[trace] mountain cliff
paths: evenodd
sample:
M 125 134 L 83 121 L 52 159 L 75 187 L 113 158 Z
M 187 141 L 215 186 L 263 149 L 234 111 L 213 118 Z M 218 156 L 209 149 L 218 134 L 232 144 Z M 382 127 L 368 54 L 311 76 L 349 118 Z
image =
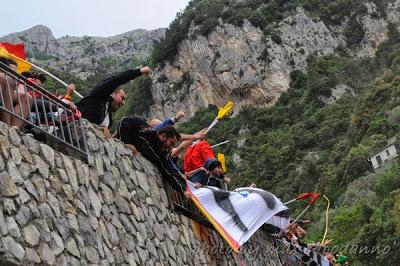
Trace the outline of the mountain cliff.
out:
M 38 25 L 24 31 L 7 35 L 0 38 L 1 42 L 19 43 L 24 42 L 28 56 L 34 62 L 61 72 L 67 72 L 85 80 L 99 74 L 112 73 L 122 68 L 133 67 L 142 63 L 149 55 L 154 41 L 159 41 L 164 35 L 166 29 L 158 29 L 150 31 L 138 29 L 118 35 L 110 37 L 93 37 L 89 36 L 77 37 L 66 36 L 56 39 L 53 35 L 50 29 L 42 25 Z
M 193 10 L 211 12 L 203 6 L 212 5 L 209 1 L 193 1 L 178 20 L 181 24 L 174 29 L 170 29 L 166 32 L 175 30 L 187 34 L 179 43 L 168 42 L 168 34 L 163 44 L 167 47 L 171 45 L 178 45 L 178 49 L 166 61 L 160 60 L 161 67 L 155 72 L 151 92 L 155 101 L 150 110 L 150 116 L 163 117 L 181 108 L 193 115 L 198 109 L 211 104 L 219 106 L 231 98 L 239 108 L 250 105 L 269 106 L 273 105 L 282 93 L 288 89 L 290 81 L 290 73 L 295 70 L 304 71 L 307 65 L 307 58 L 311 55 L 322 56 L 332 54 L 339 50 L 344 50 L 356 57 L 374 56 L 380 44 L 388 38 L 388 25 L 393 24 L 398 28 L 400 24 L 399 1 L 377 6 L 374 2 L 360 1 L 359 5 L 340 6 L 340 1 L 332 2 L 331 7 L 336 3 L 339 9 L 350 8 L 348 16 L 343 9 L 329 17 L 322 17 L 322 12 L 316 4 L 313 9 L 300 1 L 288 1 L 283 6 L 282 17 L 277 15 L 281 10 L 277 9 L 275 14 L 270 11 L 273 1 L 229 1 L 219 13 L 215 10 L 198 25 L 194 22 L 197 17 L 184 27 L 186 18 Z M 209 32 L 198 34 L 198 28 L 211 21 L 213 14 L 217 20 Z M 236 21 L 235 15 L 229 14 L 230 9 L 244 13 L 243 20 Z M 258 21 L 271 14 L 277 16 L 267 24 Z M 342 19 L 336 18 L 337 22 L 332 22 L 334 15 L 338 16 L 343 12 Z M 155 48 L 156 55 L 161 53 Z M 298 5 L 291 6 L 292 2 Z M 162 58 L 167 55 L 157 56 Z

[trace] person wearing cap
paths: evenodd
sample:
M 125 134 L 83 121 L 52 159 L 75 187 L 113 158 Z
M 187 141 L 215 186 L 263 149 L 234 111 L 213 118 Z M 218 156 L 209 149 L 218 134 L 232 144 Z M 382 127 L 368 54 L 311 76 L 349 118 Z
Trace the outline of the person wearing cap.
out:
M 196 188 L 199 188 L 203 186 L 212 186 L 216 187 L 221 188 L 221 181 L 223 181 L 225 177 L 223 173 L 222 166 L 221 162 L 214 158 L 210 158 L 205 161 L 204 166 L 205 167 L 200 167 L 197 172 L 196 172 L 190 177 L 190 181 L 194 183 Z

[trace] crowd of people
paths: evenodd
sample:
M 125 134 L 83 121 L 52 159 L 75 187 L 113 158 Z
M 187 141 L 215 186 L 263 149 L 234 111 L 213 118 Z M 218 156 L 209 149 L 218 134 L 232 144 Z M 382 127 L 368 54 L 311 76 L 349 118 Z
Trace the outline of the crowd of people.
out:
M 51 94 L 43 95 L 38 88 L 32 87 L 35 85 L 43 87 L 47 79 L 45 75 L 40 73 L 30 71 L 21 73 L 25 80 L 15 78 L 15 76 L 7 75 L 0 70 L 0 105 L 3 109 L 0 113 L 0 120 L 11 126 L 15 126 L 20 129 L 28 133 L 33 133 L 38 140 L 44 140 L 46 135 L 25 122 L 24 120 L 32 122 L 34 124 L 39 125 L 45 116 L 53 115 L 47 119 L 49 120 L 58 116 L 60 111 L 60 105 L 55 104 L 54 99 L 58 99 L 63 102 L 67 108 L 73 112 L 77 111 L 77 107 L 72 101 L 72 95 L 75 89 L 74 83 L 67 86 L 65 94 Z M 0 63 L 6 66 L 15 72 L 17 68 L 17 63 L 12 59 L 0 57 Z M 26 87 L 26 84 L 31 85 Z
M 192 180 L 199 187 L 206 185 L 221 187 L 221 182 L 229 182 L 229 178 L 223 176 L 221 163 L 215 157 L 210 146 L 205 139 L 204 129 L 193 134 L 180 134 L 173 125 L 185 116 L 184 112 L 178 111 L 175 116 L 163 120 L 155 119 L 148 121 L 139 116 L 125 117 L 119 123 L 116 131 L 113 135 L 123 141 L 134 155 L 139 152 L 158 167 L 166 180 L 175 189 L 183 193 L 187 197 L 191 197 L 186 188 L 186 179 Z M 106 79 L 95 86 L 86 97 L 75 103 L 70 100 L 75 87 L 73 83 L 68 86 L 64 95 L 53 95 L 68 105 L 72 111 L 79 110 L 82 117 L 99 126 L 106 137 L 111 137 L 110 129 L 113 124 L 113 113 L 126 103 L 126 91 L 121 86 L 138 77 L 150 74 L 151 70 L 148 66 L 121 72 Z M 17 115 L 14 116 L 4 110 L 0 111 L 0 121 L 27 131 L 32 130 L 32 127 L 27 126 L 20 117 L 25 119 L 38 113 L 57 112 L 57 107 L 49 101 L 43 99 L 38 92 L 27 89 L 24 84 L 0 72 L 1 106 L 5 109 Z M 35 72 L 25 72 L 21 74 L 27 79 L 29 83 L 41 86 L 46 82 L 46 76 Z M 18 64 L 11 59 L 1 57 L 0 61 L 15 71 Z M 184 160 L 184 166 L 180 167 L 179 159 L 181 154 L 187 148 L 186 156 Z M 197 145 L 192 144 L 194 140 L 201 140 Z

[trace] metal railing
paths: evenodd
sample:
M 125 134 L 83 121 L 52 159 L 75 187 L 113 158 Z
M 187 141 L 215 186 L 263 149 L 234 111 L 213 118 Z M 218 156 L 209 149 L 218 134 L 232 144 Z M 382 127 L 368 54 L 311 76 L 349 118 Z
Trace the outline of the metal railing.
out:
M 165 187 L 170 203 L 171 208 L 176 212 L 185 216 L 211 229 L 213 229 L 214 228 L 212 224 L 207 220 L 190 199 L 185 198 L 183 194 L 179 192 L 174 190 L 168 183 L 164 182 Z
M 29 132 L 33 129 L 38 133 L 44 136 L 46 143 L 57 149 L 64 148 L 63 151 L 87 161 L 87 147 L 86 140 L 79 111 L 71 109 L 68 105 L 52 94 L 23 76 L 17 73 L 4 64 L 0 62 L 0 119 L 12 126 L 14 124 L 10 121 L 17 121 L 24 126 L 20 130 Z

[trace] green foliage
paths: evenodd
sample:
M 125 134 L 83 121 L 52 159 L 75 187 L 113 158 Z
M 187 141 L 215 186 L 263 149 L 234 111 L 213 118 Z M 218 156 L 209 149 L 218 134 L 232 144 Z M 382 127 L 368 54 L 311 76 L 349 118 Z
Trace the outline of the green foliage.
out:
M 141 115 L 149 112 L 149 108 L 154 102 L 152 95 L 150 90 L 151 88 L 152 81 L 150 77 L 141 77 L 136 79 L 129 85 L 125 86 L 127 93 L 127 99 L 125 105 L 120 108 L 115 115 L 115 121 L 119 121 L 122 117 L 135 114 L 137 115 Z
M 271 191 L 285 201 L 290 199 L 302 192 L 315 191 L 323 193 L 329 197 L 336 208 L 333 213 L 333 219 L 328 236 L 358 265 L 393 265 L 400 260 L 400 254 L 394 243 L 400 243 L 400 220 L 396 212 L 400 207 L 400 168 L 397 159 L 393 161 L 391 166 L 375 175 L 368 158 L 371 154 L 387 144 L 387 139 L 399 135 L 399 125 L 388 118 L 391 110 L 400 104 L 400 76 L 395 72 L 400 52 L 397 40 L 398 36 L 392 32 L 389 40 L 380 47 L 375 58 L 350 58 L 345 55 L 335 55 L 324 57 L 310 57 L 306 72 L 297 71 L 291 72 L 291 81 L 289 89 L 272 108 L 245 108 L 236 117 L 222 121 L 210 132 L 208 137 L 211 144 L 230 139 L 229 143 L 218 148 L 218 152 L 223 152 L 227 159 L 228 173 L 232 178 L 231 187 L 246 186 L 255 181 L 258 187 Z M 208 125 L 214 118 L 217 113 L 217 108 L 209 107 L 196 114 L 192 120 L 180 126 L 181 131 L 194 132 Z M 324 203 L 320 202 L 306 216 L 318 224 L 310 229 L 308 239 L 320 240 L 322 235 Z M 332 88 L 339 84 L 348 84 L 357 96 L 347 93 L 334 103 L 327 105 L 318 100 L 321 95 L 328 96 Z M 363 250 L 357 252 L 347 249 L 345 245 L 357 245 L 361 248 L 368 248 L 370 252 Z M 300 203 L 292 206 L 293 214 L 299 213 L 304 206 Z M 237 164 L 233 163 L 233 154 L 239 155 L 242 161 Z M 239 148 L 235 145 L 244 139 L 246 143 Z M 380 252 L 371 250 L 377 247 L 381 248 Z M 386 247 L 390 248 L 390 253 L 382 249 Z
M 67 73 L 65 72 L 59 72 L 53 69 L 48 69 L 48 71 L 68 84 L 73 83 L 75 84 L 76 88 L 76 89 L 80 94 L 84 95 L 88 94 L 92 87 L 91 83 L 87 81 L 82 80 L 75 76 Z M 48 76 L 47 75 L 47 79 L 44 85 L 43 85 L 45 89 L 55 94 L 65 94 L 66 90 L 65 86 L 61 84 L 57 81 Z M 75 95 L 73 95 L 73 101 L 77 101 L 80 99 Z
M 348 22 L 344 31 L 344 35 L 346 39 L 347 46 L 350 48 L 354 48 L 361 42 L 364 37 L 365 32 L 362 26 L 358 21 L 356 16 L 352 16 Z

